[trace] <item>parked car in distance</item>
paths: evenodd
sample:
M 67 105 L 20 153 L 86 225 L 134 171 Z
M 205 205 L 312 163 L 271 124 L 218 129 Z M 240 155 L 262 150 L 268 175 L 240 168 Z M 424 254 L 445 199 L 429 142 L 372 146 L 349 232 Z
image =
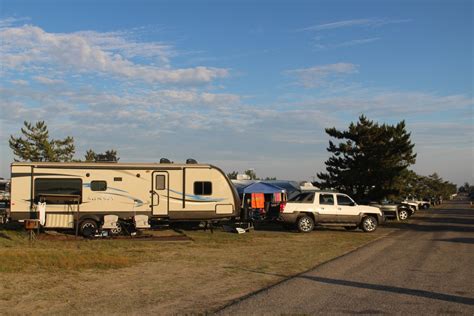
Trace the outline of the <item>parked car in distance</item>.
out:
M 375 231 L 378 225 L 384 221 L 382 212 L 379 208 L 365 205 L 358 205 L 347 195 L 340 193 L 319 191 L 317 192 L 312 191 L 308 192 L 303 192 L 297 196 L 289 200 L 280 214 L 279 220 L 286 224 L 296 225 L 299 232 L 310 232 L 314 229 L 315 225 L 330 226 L 342 226 L 349 230 L 360 228 L 366 232 L 371 232 Z
M 419 205 L 419 208 L 427 209 L 430 208 L 431 204 L 430 200 L 426 199 L 422 200 L 417 201 Z
M 429 200 L 423 200 L 418 198 L 418 199 L 414 197 L 409 197 L 404 200 L 404 202 L 411 203 L 413 203 L 417 205 L 418 209 L 427 209 L 429 208 L 431 204 Z
M 409 200 L 406 199 L 402 201 L 399 203 L 406 205 L 412 210 L 412 214 L 419 210 L 419 204 L 416 202 Z
M 404 203 L 386 200 L 383 200 L 379 202 L 370 202 L 369 205 L 379 208 L 382 212 L 385 218 L 398 219 L 402 221 L 406 220 L 416 212 L 413 209 L 410 205 Z M 398 212 L 398 217 L 397 215 Z

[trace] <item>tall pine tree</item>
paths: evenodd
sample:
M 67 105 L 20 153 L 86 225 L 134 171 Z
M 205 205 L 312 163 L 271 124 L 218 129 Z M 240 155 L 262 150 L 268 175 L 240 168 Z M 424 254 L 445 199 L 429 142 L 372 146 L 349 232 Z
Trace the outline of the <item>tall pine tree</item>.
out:
M 410 135 L 406 130 L 404 120 L 393 126 L 385 124 L 381 125 L 369 120 L 362 114 L 356 124 L 351 123 L 348 130 L 342 131 L 332 128 L 327 128 L 325 133 L 341 141 L 337 145 L 330 140 L 328 150 L 332 155 L 325 163 L 327 173 L 318 173 L 318 178 L 322 180 L 320 185 L 325 188 L 333 188 L 352 195 L 357 199 L 371 199 L 376 200 L 399 193 L 396 186 L 397 179 L 408 166 L 415 163 L 416 155 L 413 151 L 414 146 L 411 142 Z
M 69 136 L 61 140 L 54 139 L 50 139 L 48 128 L 44 121 L 39 121 L 34 124 L 24 121 L 24 127 L 20 129 L 24 137 L 15 137 L 11 134 L 9 141 L 9 145 L 16 157 L 14 161 L 26 161 L 39 162 L 44 161 L 57 162 L 72 161 L 75 152 L 74 139 Z

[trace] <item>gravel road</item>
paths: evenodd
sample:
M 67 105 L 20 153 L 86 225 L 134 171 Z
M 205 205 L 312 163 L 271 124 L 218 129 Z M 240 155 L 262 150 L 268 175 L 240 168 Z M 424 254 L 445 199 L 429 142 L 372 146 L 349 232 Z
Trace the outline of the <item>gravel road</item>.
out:
M 224 308 L 216 314 L 224 315 L 327 314 L 459 314 L 474 315 L 474 209 L 470 208 L 467 201 L 452 201 L 438 208 L 420 211 L 405 224 L 397 224 L 394 232 L 385 237 L 346 255 L 319 266 L 308 272 L 292 278 Z

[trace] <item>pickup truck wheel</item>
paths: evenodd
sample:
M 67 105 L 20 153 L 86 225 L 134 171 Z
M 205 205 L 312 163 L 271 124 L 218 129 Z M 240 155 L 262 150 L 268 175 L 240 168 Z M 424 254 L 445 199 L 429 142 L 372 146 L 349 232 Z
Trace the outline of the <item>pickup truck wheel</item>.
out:
M 408 219 L 409 215 L 408 211 L 406 209 L 402 209 L 400 210 L 399 211 L 399 219 L 402 221 L 404 221 Z
M 296 225 L 299 232 L 307 233 L 311 232 L 314 228 L 314 221 L 311 217 L 307 215 L 303 215 L 297 219 Z
M 375 217 L 371 216 L 367 216 L 363 218 L 361 223 L 361 227 L 364 232 L 372 232 L 376 230 L 377 226 L 377 220 Z
M 428 204 L 424 204 L 423 207 L 423 209 L 427 209 L 431 206 Z

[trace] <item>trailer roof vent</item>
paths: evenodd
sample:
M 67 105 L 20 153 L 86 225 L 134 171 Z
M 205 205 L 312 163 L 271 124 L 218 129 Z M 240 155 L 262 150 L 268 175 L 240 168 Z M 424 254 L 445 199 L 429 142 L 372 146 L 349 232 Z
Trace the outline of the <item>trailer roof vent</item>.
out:
M 186 160 L 186 164 L 197 164 L 197 161 L 195 159 L 189 158 Z
M 165 158 L 161 158 L 160 161 L 160 163 L 171 163 L 171 161 L 169 159 Z

